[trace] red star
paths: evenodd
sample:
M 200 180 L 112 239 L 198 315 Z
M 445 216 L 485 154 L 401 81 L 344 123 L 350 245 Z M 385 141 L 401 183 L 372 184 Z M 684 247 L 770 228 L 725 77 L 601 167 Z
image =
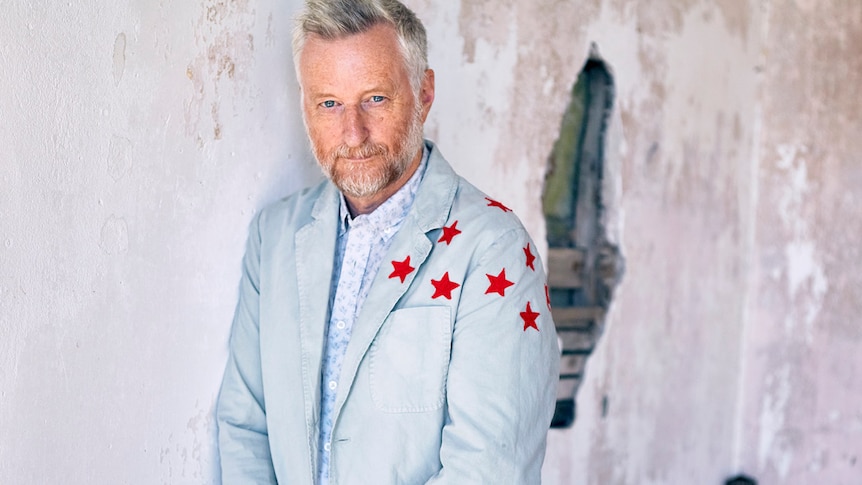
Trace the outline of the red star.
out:
M 549 293 L 549 288 L 547 284 L 544 285 L 546 299 L 547 305 L 549 310 L 551 310 L 551 301 Z
M 489 287 L 484 294 L 488 294 L 494 292 L 498 293 L 501 296 L 505 296 L 505 289 L 515 284 L 514 283 L 506 279 L 505 268 L 503 268 L 497 277 L 490 274 L 485 274 L 488 278 L 490 283 Z
M 435 299 L 441 296 L 445 297 L 447 299 L 451 300 L 451 291 L 460 286 L 461 285 L 450 280 L 448 272 L 446 272 L 440 280 L 431 279 L 431 283 L 436 289 L 431 299 Z
M 528 243 L 526 247 L 523 248 L 526 258 L 526 266 L 530 268 L 531 270 L 535 271 L 534 262 L 536 258 L 532 253 L 530 247 L 530 243 Z
M 399 277 L 403 284 L 408 275 L 416 269 L 410 265 L 410 256 L 408 255 L 405 260 L 400 262 L 393 260 L 392 263 L 394 270 L 388 277 L 392 278 Z
M 510 209 L 501 203 L 495 200 L 485 197 L 485 199 L 489 202 L 487 206 L 490 207 L 496 207 L 500 209 L 504 212 L 511 212 L 511 209 Z
M 452 239 L 459 234 L 461 234 L 462 231 L 456 228 L 458 222 L 457 220 L 453 222 L 451 226 L 444 226 L 442 230 L 443 232 L 440 238 L 437 242 L 444 242 L 448 245 L 451 244 Z
M 520 312 L 520 316 L 524 321 L 524 331 L 531 327 L 539 331 L 538 326 L 537 328 L 536 320 L 540 313 L 532 311 L 529 300 L 528 301 L 524 312 Z

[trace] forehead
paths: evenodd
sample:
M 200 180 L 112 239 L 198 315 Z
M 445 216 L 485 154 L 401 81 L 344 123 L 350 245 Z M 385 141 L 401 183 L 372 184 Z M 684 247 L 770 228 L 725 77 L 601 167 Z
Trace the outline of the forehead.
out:
M 400 77 L 407 74 L 396 31 L 391 25 L 379 24 L 365 32 L 327 40 L 318 34 L 309 34 L 299 56 L 299 68 L 302 84 L 322 82 L 326 83 L 355 80 L 370 76 Z

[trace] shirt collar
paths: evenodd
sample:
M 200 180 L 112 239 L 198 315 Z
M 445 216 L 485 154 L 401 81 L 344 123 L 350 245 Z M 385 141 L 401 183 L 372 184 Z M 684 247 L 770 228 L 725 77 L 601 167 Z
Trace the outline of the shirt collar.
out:
M 339 237 L 347 232 L 348 228 L 369 225 L 374 232 L 386 240 L 394 234 L 411 207 L 428 163 L 430 152 L 427 146 L 423 142 L 423 155 L 419 166 L 404 186 L 380 205 L 372 213 L 351 217 L 343 193 L 340 193 L 339 216 Z

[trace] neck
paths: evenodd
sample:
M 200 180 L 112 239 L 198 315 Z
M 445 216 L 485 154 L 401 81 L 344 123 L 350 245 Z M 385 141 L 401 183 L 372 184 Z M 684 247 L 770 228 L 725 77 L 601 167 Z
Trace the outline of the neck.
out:
M 419 151 L 403 174 L 399 178 L 371 196 L 360 198 L 344 195 L 348 210 L 352 217 L 371 213 L 387 200 L 406 184 L 418 168 L 421 162 L 424 151 L 424 143 L 423 148 Z

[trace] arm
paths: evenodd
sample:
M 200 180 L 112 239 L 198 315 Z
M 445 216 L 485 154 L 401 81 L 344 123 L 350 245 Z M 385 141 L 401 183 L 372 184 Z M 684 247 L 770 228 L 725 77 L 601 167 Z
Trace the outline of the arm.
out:
M 443 429 L 440 456 L 442 470 L 427 483 L 436 485 L 472 483 L 495 484 L 539 484 L 545 450 L 546 436 L 554 409 L 559 363 L 559 351 L 555 329 L 546 300 L 544 271 L 540 260 L 536 258 L 532 269 L 527 266 L 524 248 L 529 243 L 533 255 L 537 251 L 522 228 L 504 233 L 489 248 L 480 251 L 480 260 L 472 266 L 465 278 L 454 326 L 451 360 L 447 381 L 447 420 Z M 533 313 L 539 313 L 535 318 L 536 328 L 524 324 L 533 322 Z M 499 280 L 501 269 L 505 269 L 505 280 Z M 502 295 L 492 290 L 504 287 Z
M 259 311 L 260 213 L 251 223 L 239 291 L 239 297 L 232 326 L 229 348 L 229 355 L 217 404 L 218 437 L 223 483 L 228 484 L 253 483 L 257 484 L 276 483 L 268 439 L 263 388 L 261 372 L 259 331 Z

